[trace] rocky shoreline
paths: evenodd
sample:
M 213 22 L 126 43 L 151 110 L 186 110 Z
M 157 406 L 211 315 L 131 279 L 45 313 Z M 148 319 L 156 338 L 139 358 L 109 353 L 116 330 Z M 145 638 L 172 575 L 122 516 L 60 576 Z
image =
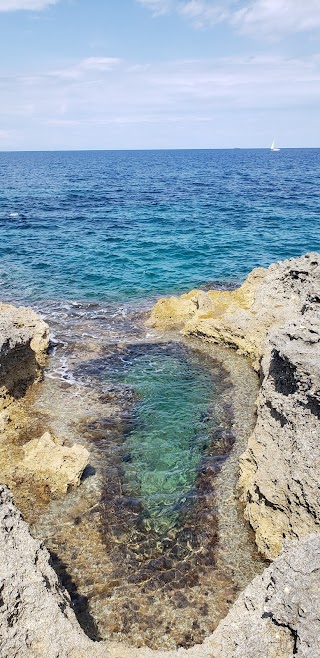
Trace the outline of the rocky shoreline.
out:
M 1 515 L 0 538 L 3 558 L 0 571 L 1 605 L 0 628 L 2 639 L 1 656 L 73 658 L 85 656 L 111 656 L 115 658 L 172 657 L 205 658 L 290 658 L 294 656 L 314 658 L 320 653 L 320 508 L 319 504 L 320 336 L 320 254 L 309 255 L 254 270 L 240 289 L 233 291 L 196 291 L 156 302 L 148 323 L 162 331 L 179 328 L 184 334 L 203 341 L 224 344 L 249 357 L 260 376 L 261 384 L 257 407 L 257 423 L 240 462 L 239 492 L 246 517 L 255 531 L 256 542 L 261 553 L 274 562 L 249 585 L 214 632 L 201 646 L 173 651 L 154 651 L 89 640 L 81 630 L 71 609 L 69 596 L 59 583 L 45 548 L 31 536 L 6 487 L 1 487 Z M 31 384 L 40 378 L 48 342 L 48 327 L 32 310 L 0 305 L 1 426 L 3 436 L 19 415 L 19 402 Z M 36 452 L 38 467 L 30 474 L 52 490 L 66 491 L 69 486 L 76 486 L 87 461 L 84 452 L 61 446 L 51 437 L 42 437 L 42 444 L 29 446 L 29 456 Z M 54 457 L 55 468 L 43 469 L 40 452 L 44 449 Z M 24 453 L 17 446 L 17 464 Z M 10 477 L 6 473 L 5 481 L 10 485 Z
M 309 532 L 320 531 L 319 485 L 320 454 L 319 449 L 320 387 L 320 259 L 318 254 L 309 254 L 298 259 L 293 259 L 272 265 L 266 270 L 254 269 L 241 288 L 231 292 L 209 291 L 193 291 L 182 297 L 159 300 L 151 314 L 150 325 L 167 329 L 179 325 L 183 333 L 206 341 L 223 343 L 250 357 L 261 378 L 261 387 L 258 402 L 256 427 L 249 440 L 248 447 L 240 461 L 240 480 L 241 498 L 245 505 L 245 515 L 255 530 L 258 549 L 269 559 L 273 559 L 280 553 L 283 538 L 300 538 Z

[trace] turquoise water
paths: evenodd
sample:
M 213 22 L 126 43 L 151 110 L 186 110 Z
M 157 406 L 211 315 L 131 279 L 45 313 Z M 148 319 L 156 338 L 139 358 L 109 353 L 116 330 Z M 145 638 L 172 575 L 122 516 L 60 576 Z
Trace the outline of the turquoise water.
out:
M 123 301 L 182 291 L 217 280 L 242 280 L 253 267 L 320 248 L 320 149 L 284 149 L 277 153 L 261 150 L 127 151 L 0 153 L 0 278 L 2 298 L 21 299 L 26 302 L 66 299 L 110 301 Z
M 213 428 L 218 426 L 218 420 L 215 416 L 215 401 L 219 391 L 217 378 L 196 354 L 177 343 L 155 344 L 129 347 L 112 362 L 112 368 L 106 363 L 104 374 L 107 380 L 129 387 L 134 396 L 133 416 L 125 431 L 123 467 L 123 494 L 129 498 L 139 499 L 145 512 L 145 527 L 161 533 L 170 527 L 174 527 L 187 500 L 192 498 L 198 467 L 206 450 L 212 443 Z

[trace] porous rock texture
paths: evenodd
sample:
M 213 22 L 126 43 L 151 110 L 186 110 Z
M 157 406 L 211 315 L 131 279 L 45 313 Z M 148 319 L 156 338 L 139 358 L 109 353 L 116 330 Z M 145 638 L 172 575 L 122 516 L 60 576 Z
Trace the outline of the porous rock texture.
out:
M 152 311 L 149 323 L 160 328 L 169 328 L 180 324 L 183 332 L 210 341 L 224 343 L 251 357 L 254 367 L 260 371 L 262 384 L 257 406 L 257 423 L 241 461 L 240 489 L 246 517 L 254 528 L 258 547 L 268 559 L 278 556 L 285 538 L 299 538 L 311 532 L 320 530 L 320 489 L 319 485 L 320 453 L 320 254 L 311 253 L 304 256 L 271 265 L 268 269 L 255 269 L 240 288 L 231 292 L 211 291 L 194 291 L 179 298 L 158 301 Z
M 60 584 L 51 566 L 49 553 L 38 541 L 31 537 L 28 527 L 14 504 L 10 490 L 0 484 L 0 658 L 222 658 L 316 658 L 320 651 L 320 535 L 310 535 L 303 540 L 287 543 L 282 554 L 261 576 L 257 576 L 242 594 L 213 634 L 202 644 L 187 650 L 181 649 L 166 652 L 124 647 L 120 645 L 94 642 L 87 638 L 79 626 L 71 608 L 69 596 Z
M 310 535 L 303 540 L 288 542 L 282 554 L 261 576 L 257 576 L 240 596 L 225 619 L 221 622 L 215 633 L 208 640 L 212 653 L 212 658 L 275 658 L 288 658 L 294 656 L 298 658 L 315 658 L 320 655 L 320 534 Z
M 258 403 L 257 424 L 241 461 L 241 490 L 247 516 L 254 528 L 260 549 L 275 561 L 247 587 L 211 636 L 202 644 L 187 650 L 182 648 L 172 651 L 156 651 L 90 641 L 80 628 L 72 611 L 69 598 L 51 567 L 49 552 L 30 533 L 15 505 L 8 488 L 0 484 L 0 658 L 294 658 L 318 658 L 320 654 L 320 533 L 307 534 L 319 528 L 319 491 L 318 484 L 319 462 L 319 305 L 320 255 L 310 255 L 254 271 L 238 291 L 192 291 L 181 304 L 158 302 L 151 316 L 151 323 L 162 328 L 182 326 L 184 332 L 232 346 L 250 357 L 261 374 L 262 385 Z M 38 375 L 47 343 L 47 326 L 32 311 L 9 308 L 7 320 L 0 317 L 0 356 L 1 410 L 23 394 L 26 388 Z M 282 542 L 286 537 L 299 539 Z
M 35 477 L 45 482 L 53 493 L 58 492 L 67 493 L 70 488 L 78 486 L 83 472 L 89 461 L 89 453 L 83 446 L 75 444 L 71 447 L 60 445 L 55 438 L 49 432 L 45 432 L 39 439 L 34 439 L 28 442 L 23 446 L 24 458 L 20 465 L 20 469 L 29 471 Z
M 47 432 L 38 438 L 34 438 L 21 446 L 20 441 L 16 440 L 23 425 L 23 411 L 21 403 L 30 386 L 41 379 L 49 342 L 49 327 L 36 312 L 27 307 L 16 307 L 0 303 L 0 467 L 2 474 L 2 481 L 12 486 L 25 482 L 27 487 L 31 478 L 55 494 L 62 494 L 67 492 L 69 488 L 79 485 L 81 476 L 88 463 L 89 453 L 83 446 L 77 445 L 69 447 L 60 444 Z
M 309 310 L 295 321 L 269 333 L 261 367 L 263 380 L 258 398 L 257 421 L 255 428 L 249 439 L 247 449 L 240 459 L 240 488 L 245 506 L 245 515 L 256 532 L 256 542 L 260 550 L 267 558 L 272 559 L 280 552 L 284 538 L 292 537 L 301 538 L 309 532 L 320 532 L 320 318 L 317 310 Z
M 199 337 L 213 342 L 222 343 L 238 350 L 251 358 L 256 369 L 259 369 L 260 359 L 263 354 L 266 336 L 271 327 L 280 327 L 289 322 L 294 318 L 301 317 L 302 309 L 319 297 L 320 259 L 319 254 L 311 253 L 299 258 L 293 259 L 270 265 L 268 269 L 260 268 L 254 269 L 240 288 L 231 291 L 211 290 L 207 292 L 195 290 L 181 296 L 160 299 L 153 308 L 147 324 L 162 329 L 181 328 L 183 333 Z
M 90 641 L 82 631 L 71 608 L 69 596 L 59 583 L 56 575 L 49 562 L 50 558 L 48 551 L 36 540 L 31 537 L 28 527 L 13 502 L 12 496 L 7 487 L 0 485 L 0 604 L 0 658 L 92 658 L 103 656 L 107 658 L 108 651 Z
M 49 340 L 49 332 L 48 325 L 32 309 L 25 307 L 16 307 L 5 304 L 0 304 L 0 410 L 5 408 L 13 401 L 22 397 L 30 384 L 36 381 L 41 375 L 41 368 L 44 364 Z

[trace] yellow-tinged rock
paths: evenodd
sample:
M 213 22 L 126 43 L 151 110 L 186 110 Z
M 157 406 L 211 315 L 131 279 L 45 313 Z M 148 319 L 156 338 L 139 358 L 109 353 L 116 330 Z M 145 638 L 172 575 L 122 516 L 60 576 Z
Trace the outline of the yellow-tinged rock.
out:
M 57 492 L 66 493 L 70 488 L 78 486 L 83 472 L 89 461 L 89 453 L 83 446 L 74 444 L 71 448 L 59 444 L 55 438 L 48 432 L 42 435 L 40 439 L 34 439 L 30 441 L 23 446 L 24 458 L 20 466 L 21 470 L 30 472 L 37 478 L 46 482 L 52 492 Z
M 212 306 L 210 298 L 204 291 L 198 290 L 193 290 L 179 297 L 175 296 L 159 299 L 151 311 L 151 315 L 147 322 L 148 325 L 160 328 L 165 330 L 167 329 L 180 328 L 199 311 L 203 313 L 211 311 Z
M 235 290 L 229 291 L 211 290 L 207 292 L 195 290 L 181 296 L 161 299 L 154 306 L 148 321 L 149 325 L 164 330 L 180 328 L 183 333 L 202 337 L 213 342 L 223 343 L 238 349 L 243 353 L 250 355 L 255 361 L 259 358 L 261 351 L 261 342 L 266 332 L 265 323 L 256 318 L 257 313 L 254 307 L 257 299 L 257 293 L 262 286 L 268 270 L 261 268 L 255 268 L 250 274 L 242 286 Z

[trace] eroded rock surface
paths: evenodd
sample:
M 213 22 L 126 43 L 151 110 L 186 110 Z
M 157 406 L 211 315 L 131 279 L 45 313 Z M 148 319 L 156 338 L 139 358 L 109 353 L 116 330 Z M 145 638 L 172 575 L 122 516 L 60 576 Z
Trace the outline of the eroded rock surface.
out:
M 317 311 L 310 311 L 281 329 L 274 329 L 269 334 L 262 363 L 263 380 L 258 400 L 257 423 L 248 443 L 248 447 L 241 459 L 240 466 L 241 471 L 240 484 L 245 504 L 245 514 L 256 532 L 256 541 L 260 551 L 270 559 L 278 555 L 285 537 L 301 537 L 310 532 L 320 532 L 320 318 Z
M 59 444 L 55 438 L 47 431 L 38 439 L 34 439 L 28 442 L 23 446 L 24 458 L 20 465 L 20 470 L 30 472 L 35 477 L 46 482 L 52 492 L 59 492 L 66 493 L 70 488 L 78 486 L 83 472 L 89 461 L 89 453 L 83 446 L 75 444 L 71 447 Z
M 301 658 L 316 658 L 320 652 L 320 535 L 310 535 L 306 539 L 299 542 L 288 542 L 282 555 L 260 576 L 256 577 L 239 598 L 225 619 L 220 624 L 217 630 L 208 640 L 212 653 L 212 658 L 290 658 L 294 656 Z
M 154 306 L 149 321 L 150 325 L 164 330 L 180 326 L 184 333 L 215 342 L 225 344 L 237 349 L 252 359 L 254 365 L 258 370 L 261 357 L 263 353 L 266 336 L 271 327 L 280 327 L 302 313 L 303 308 L 319 296 L 320 266 L 320 255 L 311 253 L 297 259 L 293 259 L 270 265 L 269 269 L 257 268 L 251 272 L 242 286 L 234 291 L 211 290 L 207 292 L 196 290 L 181 296 L 161 299 Z
M 81 630 L 71 608 L 69 596 L 60 586 L 56 575 L 51 566 L 49 553 L 39 542 L 31 537 L 28 527 L 15 506 L 10 491 L 4 486 L 0 484 L 0 591 L 1 599 L 0 616 L 1 658 L 70 658 L 93 658 L 100 656 L 107 658 L 108 652 L 89 640 Z
M 38 481 L 42 488 L 46 488 L 53 493 L 63 494 L 71 487 L 78 485 L 84 469 L 88 463 L 89 452 L 79 445 L 70 447 L 60 445 L 48 432 L 30 441 L 23 439 L 22 434 L 28 438 L 34 436 L 31 429 L 27 428 L 28 416 L 23 406 L 23 400 L 31 385 L 41 380 L 43 367 L 45 363 L 49 339 L 49 327 L 31 308 L 0 304 L 0 466 L 2 474 L 2 481 L 11 486 L 27 487 L 31 479 Z
M 92 642 L 82 632 L 71 609 L 69 596 L 61 586 L 50 564 L 48 552 L 31 536 L 6 487 L 0 485 L 0 616 L 0 658 L 88 658 L 294 658 L 317 658 L 320 654 L 320 534 L 306 534 L 319 528 L 319 421 L 320 417 L 319 348 L 319 303 L 320 255 L 309 255 L 272 266 L 266 270 L 254 270 L 240 290 L 229 293 L 214 291 L 208 293 L 193 291 L 178 309 L 171 300 L 169 310 L 164 302 L 154 309 L 150 322 L 165 328 L 181 325 L 186 333 L 229 345 L 250 356 L 258 369 L 260 362 L 262 383 L 258 406 L 258 422 L 241 461 L 241 488 L 247 517 L 255 529 L 258 544 L 262 552 L 273 559 L 278 554 L 286 537 L 298 537 L 300 541 L 287 541 L 280 557 L 248 586 L 215 631 L 203 644 L 192 648 L 165 652 Z M 39 371 L 47 339 L 46 325 L 19 324 L 19 308 L 11 313 L 17 324 L 0 324 L 3 340 L 0 346 L 2 397 L 1 409 L 20 396 Z M 26 346 L 27 354 L 25 361 L 20 357 Z
M 48 325 L 32 309 L 25 307 L 16 307 L 0 303 L 0 410 L 5 408 L 14 400 L 23 396 L 30 384 L 37 380 L 41 374 L 41 367 L 44 363 L 49 340 L 49 335 Z

